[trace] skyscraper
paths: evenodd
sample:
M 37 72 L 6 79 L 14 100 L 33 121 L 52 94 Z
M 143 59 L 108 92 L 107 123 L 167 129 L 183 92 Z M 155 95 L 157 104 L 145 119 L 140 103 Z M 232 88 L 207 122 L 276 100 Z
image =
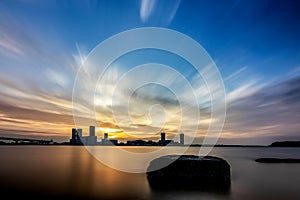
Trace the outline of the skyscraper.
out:
M 72 140 L 71 138 L 70 143 L 75 144 L 82 144 L 81 140 L 82 138 L 82 129 L 80 129 L 72 128 Z
M 77 135 L 77 131 L 76 128 L 72 128 L 72 134 L 71 143 L 74 143 L 76 140 Z
M 165 137 L 165 133 L 163 132 L 161 132 L 161 143 L 164 144 L 165 144 L 166 140 Z
M 95 136 L 95 126 L 89 126 L 89 135 L 91 136 Z
M 180 145 L 184 145 L 184 134 L 182 132 L 180 135 Z

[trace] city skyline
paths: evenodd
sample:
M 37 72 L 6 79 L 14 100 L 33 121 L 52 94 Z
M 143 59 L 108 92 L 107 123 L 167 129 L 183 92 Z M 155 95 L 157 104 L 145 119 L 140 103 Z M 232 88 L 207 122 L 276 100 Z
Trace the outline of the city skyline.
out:
M 71 137 L 69 144 L 74 145 L 118 145 L 137 146 L 153 146 L 180 145 L 182 146 L 186 144 L 185 143 L 184 133 L 182 133 L 178 134 L 179 138 L 173 137 L 172 139 L 168 139 L 165 132 L 163 131 L 158 134 L 160 134 L 160 138 L 161 139 L 156 142 L 151 139 L 147 138 L 136 138 L 136 140 L 125 140 L 125 142 L 122 138 L 116 139 L 112 135 L 111 139 L 109 133 L 103 133 L 103 139 L 99 140 L 97 135 L 95 135 L 95 126 L 89 126 L 89 131 L 88 135 L 83 135 L 83 132 L 81 128 L 72 128 L 72 132 Z M 177 142 L 174 140 L 178 140 Z
M 80 3 L 76 1 L 31 1 L 0 1 L 0 132 L 1 136 L 40 138 L 52 138 L 60 142 L 68 140 L 70 129 L 75 126 L 72 109 L 72 91 L 77 71 L 92 50 L 107 38 L 126 30 L 145 27 L 158 27 L 171 29 L 185 34 L 201 44 L 218 66 L 226 90 L 227 106 L 227 118 L 218 144 L 268 144 L 280 140 L 299 140 L 299 126 L 300 56 L 299 1 L 240 1 L 212 2 L 178 0 L 161 2 L 156 0 L 112 1 L 85 1 Z M 203 83 L 189 64 L 184 60 L 169 53 L 151 50 L 130 53 L 118 59 L 102 79 L 103 90 L 97 92 L 95 103 L 97 121 L 95 133 L 111 132 L 116 139 L 129 140 L 136 137 L 147 137 L 147 133 L 159 132 L 162 127 L 161 123 L 165 118 L 164 130 L 173 136 L 179 131 L 180 109 L 176 96 L 166 88 L 149 85 L 138 89 L 131 98 L 131 122 L 124 120 L 125 114 L 118 115 L 118 119 L 125 123 L 120 124 L 110 115 L 111 110 L 113 84 L 132 66 L 152 62 L 168 65 L 182 73 L 195 89 L 201 113 L 200 122 L 189 116 L 183 116 L 190 126 L 201 124 L 196 137 L 196 143 L 201 143 L 209 124 L 216 119 L 210 119 L 209 95 Z M 168 74 L 152 74 L 142 73 L 126 83 L 120 92 L 116 94 L 120 101 L 116 110 L 121 112 L 125 105 L 124 96 L 127 87 L 144 78 L 145 74 L 154 80 L 159 79 L 168 80 L 172 85 L 174 80 L 169 80 Z M 87 131 L 92 116 L 81 116 L 86 123 L 83 132 Z M 190 130 L 183 130 L 188 140 L 192 134 Z M 177 83 L 182 94 L 187 90 Z M 78 106 L 78 110 L 85 110 L 85 106 Z M 161 114 L 162 106 L 166 115 Z M 90 84 L 87 78 L 84 83 Z M 189 103 L 188 97 L 185 103 Z

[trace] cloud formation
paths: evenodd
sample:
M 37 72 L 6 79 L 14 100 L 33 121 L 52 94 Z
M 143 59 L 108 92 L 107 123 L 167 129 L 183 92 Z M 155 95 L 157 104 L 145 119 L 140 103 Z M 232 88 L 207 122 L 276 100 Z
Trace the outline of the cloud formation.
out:
M 166 0 L 162 1 L 156 0 L 141 0 L 140 13 L 140 17 L 143 23 L 146 23 L 152 19 L 156 20 L 160 23 L 167 25 L 169 25 L 172 21 L 175 16 L 180 4 L 181 0 Z M 157 20 L 157 16 L 159 16 L 158 20 Z
M 40 27 L 36 27 L 20 15 L 14 15 L 1 9 L 0 16 L 0 66 L 1 70 L 0 79 L 0 134 L 5 135 L 50 136 L 65 141 L 70 135 L 70 130 L 74 125 L 72 109 L 72 87 L 76 73 L 80 65 L 84 62 L 86 57 L 74 38 L 64 43 L 60 36 L 63 31 L 58 33 L 49 26 L 46 31 Z M 170 73 L 141 71 L 120 84 L 119 88 L 114 88 L 118 81 L 127 70 L 126 66 L 117 65 L 110 68 L 101 79 L 101 87 L 96 92 L 96 97 L 87 95 L 79 95 L 80 104 L 75 104 L 75 109 L 79 116 L 83 125 L 88 126 L 93 121 L 92 116 L 84 113 L 95 113 L 88 106 L 95 103 L 97 121 L 102 130 L 96 133 L 110 132 L 112 137 L 132 139 L 136 136 L 146 136 L 152 139 L 159 139 L 157 134 L 162 128 L 170 135 L 175 135 L 180 129 L 180 122 L 185 123 L 183 131 L 188 136 L 195 125 L 200 125 L 197 131 L 198 141 L 202 140 L 210 123 L 219 119 L 211 119 L 211 97 L 205 83 L 200 76 L 194 75 L 194 71 L 189 71 L 185 65 L 181 66 L 184 75 L 189 81 L 194 90 L 194 94 L 190 92 L 189 87 L 182 78 Z M 244 66 L 224 78 L 227 94 L 228 106 L 227 117 L 220 143 L 237 143 L 268 144 L 277 139 L 299 139 L 300 89 L 299 67 L 279 83 L 264 83 L 261 77 L 248 73 L 252 66 Z M 180 0 L 161 1 L 153 0 L 142 0 L 139 11 L 141 22 L 169 26 L 180 8 Z M 96 70 L 83 74 L 81 87 L 89 88 L 94 92 L 93 84 L 99 79 L 95 75 Z M 163 79 L 168 88 L 161 85 L 145 85 L 132 92 L 127 88 L 134 88 L 135 84 L 149 78 L 156 82 Z M 189 112 L 200 110 L 200 119 L 191 115 L 182 115 L 183 111 Z M 186 31 L 201 32 L 201 28 L 193 30 L 196 19 L 191 19 L 191 24 Z M 66 50 L 65 44 L 73 42 L 78 52 Z M 199 105 L 191 104 L 194 95 Z M 205 36 L 199 35 L 194 35 L 198 40 Z M 112 114 L 112 110 L 118 114 L 116 119 Z M 94 25 L 99 24 L 98 17 Z M 189 15 L 191 9 L 184 14 Z M 92 45 L 96 41 L 89 40 Z M 178 101 L 180 96 L 184 101 Z M 75 25 L 74 30 L 79 30 Z M 73 13 L 75 17 L 79 13 Z M 120 30 L 116 29 L 112 34 Z
M 241 98 L 229 103 L 227 114 L 227 121 L 225 125 L 223 136 L 234 138 L 239 138 L 242 144 L 244 139 L 247 144 L 247 138 L 256 138 L 258 143 L 269 143 L 275 140 L 284 139 L 286 140 L 291 139 L 299 139 L 300 135 L 299 136 L 300 105 L 300 77 L 298 76 L 275 84 L 271 84 L 263 87 L 251 95 Z
M 147 22 L 150 16 L 153 12 L 155 8 L 155 4 L 158 2 L 155 0 L 141 0 L 140 16 L 142 21 L 145 22 Z
M 240 93 L 241 96 L 237 95 L 238 98 L 233 98 L 228 101 L 227 119 L 219 143 L 264 144 L 268 144 L 275 140 L 287 139 L 295 139 L 299 138 L 300 102 L 300 76 L 294 76 L 279 83 L 270 83 L 261 87 L 250 84 L 249 88 L 254 87 L 252 92 Z M 181 116 L 181 112 L 178 100 L 174 94 L 161 86 L 149 85 L 136 90 L 128 101 L 122 101 L 129 96 L 124 89 L 135 82 L 129 82 L 117 93 L 113 93 L 113 84 L 123 74 L 112 68 L 112 72 L 107 72 L 104 83 L 104 90 L 100 91 L 101 100 L 96 108 L 99 124 L 103 132 L 110 132 L 112 137 L 132 139 L 142 130 L 158 133 L 162 126 L 158 123 L 152 121 L 162 116 L 166 121 L 163 128 L 170 135 L 176 135 L 180 121 L 185 121 L 185 127 L 194 126 L 198 121 L 187 116 Z M 0 105 L 0 113 L 1 135 L 7 135 L 14 134 L 18 135 L 37 136 L 37 135 L 57 138 L 61 141 L 69 137 L 70 130 L 74 125 L 72 113 L 72 104 L 70 91 L 62 95 L 58 95 L 50 91 L 46 93 L 37 86 L 10 80 L 0 75 L 1 88 L 0 93 L 1 98 Z M 114 108 L 123 110 L 128 102 L 132 121 L 122 124 L 123 128 L 132 133 L 127 135 L 111 114 L 111 102 L 104 104 L 105 99 L 111 99 L 113 94 L 115 99 L 122 103 Z M 204 101 L 199 108 L 201 115 L 198 132 L 198 137 L 195 142 L 201 141 L 212 119 L 210 117 L 210 107 Z M 199 95 L 206 90 L 199 81 L 191 81 L 192 85 L 196 86 Z M 87 127 L 91 120 L 88 116 L 81 116 Z M 150 139 L 157 139 L 159 136 L 156 134 L 147 136 Z M 84 105 L 79 105 L 78 109 L 83 111 L 86 109 Z M 237 90 L 242 91 L 245 86 L 241 85 Z M 182 87 L 180 91 L 184 94 L 186 88 Z M 151 107 L 158 104 L 163 107 Z M 136 78 L 143 78 L 142 75 Z M 168 78 L 163 76 L 159 78 Z M 121 120 L 123 116 L 119 116 Z

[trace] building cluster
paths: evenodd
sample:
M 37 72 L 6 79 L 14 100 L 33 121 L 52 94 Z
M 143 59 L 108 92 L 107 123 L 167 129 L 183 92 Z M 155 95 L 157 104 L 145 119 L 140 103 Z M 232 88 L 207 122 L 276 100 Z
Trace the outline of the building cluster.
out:
M 73 128 L 72 131 L 72 138 L 70 139 L 70 143 L 76 145 L 84 144 L 93 145 L 97 145 L 97 136 L 95 136 L 95 128 L 94 126 L 90 126 L 89 129 L 89 136 L 82 136 L 82 129 L 77 129 Z
M 172 145 L 176 146 L 180 145 L 184 145 L 184 134 L 182 133 L 180 134 L 180 138 L 179 142 L 177 142 L 173 140 L 168 140 L 166 139 L 166 135 L 163 131 L 161 134 L 161 139 L 157 142 L 150 140 L 147 141 L 143 140 L 135 140 L 127 141 L 126 145 L 129 146 L 159 146 Z
M 83 145 L 81 144 L 90 145 L 110 145 L 112 144 L 116 145 L 118 141 L 116 140 L 109 140 L 108 137 L 108 133 L 106 133 L 104 134 L 104 138 L 99 143 L 97 140 L 97 136 L 95 136 L 95 126 L 90 126 L 89 129 L 89 136 L 83 136 L 82 133 L 82 129 L 80 129 L 72 128 L 72 137 L 70 140 L 70 144 L 77 145 Z
M 184 135 L 182 132 L 179 136 L 179 142 L 177 142 L 173 140 L 168 140 L 166 139 L 166 135 L 163 131 L 161 134 L 161 139 L 157 142 L 151 140 L 145 141 L 147 140 L 130 140 L 125 143 L 118 143 L 118 140 L 108 138 L 108 133 L 104 133 L 104 137 L 100 140 L 102 141 L 97 141 L 97 136 L 95 136 L 95 126 L 90 126 L 89 129 L 89 136 L 82 136 L 82 129 L 78 129 L 74 128 L 72 130 L 72 137 L 70 140 L 70 144 L 75 145 L 105 145 L 136 146 L 158 146 L 173 145 L 175 146 L 184 145 Z

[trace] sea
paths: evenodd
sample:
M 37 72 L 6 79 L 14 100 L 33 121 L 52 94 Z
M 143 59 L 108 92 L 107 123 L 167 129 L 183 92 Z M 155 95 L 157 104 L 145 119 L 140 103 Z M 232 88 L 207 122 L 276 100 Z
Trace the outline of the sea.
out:
M 0 147 L 0 199 L 13 199 L 17 198 L 34 199 L 150 199 L 162 199 L 166 200 L 170 199 L 218 199 L 223 200 L 228 199 L 245 200 L 249 199 L 253 200 L 268 199 L 277 200 L 300 199 L 300 164 L 289 164 L 279 163 L 275 164 L 259 163 L 255 162 L 256 158 L 266 157 L 289 158 L 300 158 L 300 148 L 258 147 L 217 147 L 213 148 L 209 155 L 220 157 L 226 160 L 231 165 L 231 181 L 230 188 L 226 191 L 220 191 L 212 189 L 182 190 L 158 190 L 152 189 L 148 183 L 146 173 L 131 173 L 119 171 L 108 166 L 97 159 L 83 146 L 40 146 L 4 145 Z M 103 148 L 114 164 L 120 162 L 120 159 L 128 159 L 125 157 L 114 156 L 114 146 L 97 146 L 96 148 Z M 139 153 L 143 153 L 148 150 L 155 151 L 157 147 L 125 147 L 119 147 L 125 151 Z M 198 155 L 200 147 L 189 147 L 184 154 L 193 155 Z M 178 149 L 184 147 L 169 147 L 175 154 Z

